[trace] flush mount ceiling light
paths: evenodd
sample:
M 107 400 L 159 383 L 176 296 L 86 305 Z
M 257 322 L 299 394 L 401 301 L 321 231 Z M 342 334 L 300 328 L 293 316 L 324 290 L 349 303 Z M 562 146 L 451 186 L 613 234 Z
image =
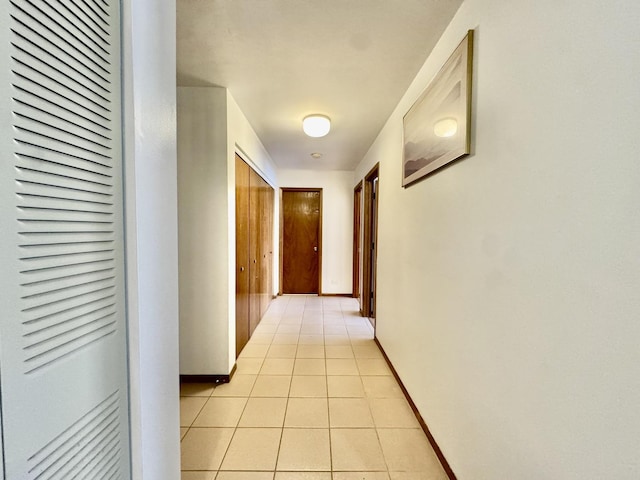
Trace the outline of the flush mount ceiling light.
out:
M 322 157 L 322 154 L 317 152 L 313 152 L 315 153 L 312 153 L 309 155 L 315 159 L 318 159 Z
M 318 114 L 307 115 L 303 120 L 303 129 L 305 133 L 309 136 L 314 137 L 322 137 L 326 135 L 330 130 L 330 118 L 324 115 Z

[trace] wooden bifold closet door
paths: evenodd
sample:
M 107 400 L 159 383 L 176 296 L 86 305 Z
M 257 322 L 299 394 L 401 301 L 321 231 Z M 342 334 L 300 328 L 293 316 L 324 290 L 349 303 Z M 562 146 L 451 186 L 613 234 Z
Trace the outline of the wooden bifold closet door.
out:
M 274 191 L 267 182 L 263 179 L 236 154 L 236 358 L 248 341 L 268 307 L 272 295 L 273 233 L 273 199 Z

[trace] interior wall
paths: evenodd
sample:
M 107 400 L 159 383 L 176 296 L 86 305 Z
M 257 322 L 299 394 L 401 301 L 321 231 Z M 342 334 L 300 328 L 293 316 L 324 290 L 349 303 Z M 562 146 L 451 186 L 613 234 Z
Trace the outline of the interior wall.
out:
M 178 87 L 178 170 L 180 253 L 180 373 L 184 375 L 228 375 L 235 364 L 235 157 L 236 152 L 276 189 L 278 180 L 276 167 L 229 91 L 221 87 Z M 274 254 L 277 240 L 274 236 Z
M 175 0 L 124 0 L 122 4 L 123 48 L 124 141 L 128 324 L 131 418 L 132 477 L 141 480 L 174 480 L 180 476 L 178 361 L 178 264 L 177 227 L 176 148 L 175 14 L 176 10 Z
M 640 443 L 640 321 L 640 168 L 636 157 L 640 147 L 639 120 L 640 37 L 637 30 L 640 3 L 630 0 L 615 0 L 611 2 L 466 0 L 356 171 L 354 183 L 380 161 L 380 186 L 377 335 L 459 479 L 568 479 L 601 478 L 632 479 L 640 477 L 638 450 Z M 470 28 L 476 29 L 473 113 L 473 154 L 408 188 L 401 188 L 402 118 Z
M 228 234 L 229 208 L 227 150 L 227 124 L 226 120 L 227 102 L 226 89 L 211 87 L 178 87 L 178 183 L 180 299 L 180 373 L 184 375 L 223 375 L 229 373 L 229 318 L 231 314 L 229 299 L 231 288 L 228 279 L 228 268 L 231 245 Z
M 353 213 L 353 172 L 341 171 L 297 170 L 279 170 L 279 176 L 280 186 L 286 188 L 323 188 L 322 251 L 322 276 L 321 289 L 323 294 L 350 294 L 352 290 Z

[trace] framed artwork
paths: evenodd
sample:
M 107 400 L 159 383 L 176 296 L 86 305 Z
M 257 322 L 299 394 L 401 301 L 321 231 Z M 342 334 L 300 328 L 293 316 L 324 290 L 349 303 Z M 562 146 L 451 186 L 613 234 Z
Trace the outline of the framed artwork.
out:
M 402 171 L 402 185 L 405 187 L 450 162 L 470 153 L 471 96 L 473 55 L 473 30 L 469 30 L 464 39 L 455 50 L 418 99 L 403 118 L 404 148 Z

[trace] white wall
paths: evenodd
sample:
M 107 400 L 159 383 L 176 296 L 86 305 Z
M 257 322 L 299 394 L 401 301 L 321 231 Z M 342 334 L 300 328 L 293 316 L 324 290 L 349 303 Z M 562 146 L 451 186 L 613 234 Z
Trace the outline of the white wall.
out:
M 180 373 L 187 375 L 226 375 L 233 369 L 235 359 L 235 152 L 239 154 L 272 185 L 277 185 L 275 166 L 230 93 L 222 87 L 178 87 L 178 157 L 180 260 Z
M 130 357 L 130 383 L 133 478 L 139 480 L 174 480 L 180 476 L 179 436 L 178 343 L 177 196 L 176 187 L 175 0 L 124 0 L 123 5 L 123 87 L 125 99 L 125 178 L 127 239 L 127 289 Z
M 323 294 L 344 294 L 352 292 L 352 262 L 353 240 L 353 192 L 355 185 L 352 171 L 279 170 L 279 176 L 280 186 L 284 188 L 323 188 L 322 257 L 322 281 L 321 290 Z
M 224 88 L 194 87 L 178 87 L 178 180 L 180 303 L 180 373 L 189 375 L 208 374 L 227 374 L 229 353 L 226 340 L 229 336 L 229 307 L 228 296 L 231 289 L 227 280 L 227 268 L 230 246 L 227 231 L 229 200 L 227 192 L 227 182 L 228 172 L 226 160 L 227 151 L 226 92 Z
M 377 335 L 459 479 L 640 479 L 640 295 L 640 166 L 638 162 L 640 94 L 640 38 L 637 27 L 640 3 L 630 0 L 605 2 L 466 0 L 357 170 L 356 179 L 362 178 L 375 162 L 380 162 Z M 476 48 L 473 114 L 475 154 L 406 189 L 401 189 L 402 117 L 470 28 L 476 28 Z

